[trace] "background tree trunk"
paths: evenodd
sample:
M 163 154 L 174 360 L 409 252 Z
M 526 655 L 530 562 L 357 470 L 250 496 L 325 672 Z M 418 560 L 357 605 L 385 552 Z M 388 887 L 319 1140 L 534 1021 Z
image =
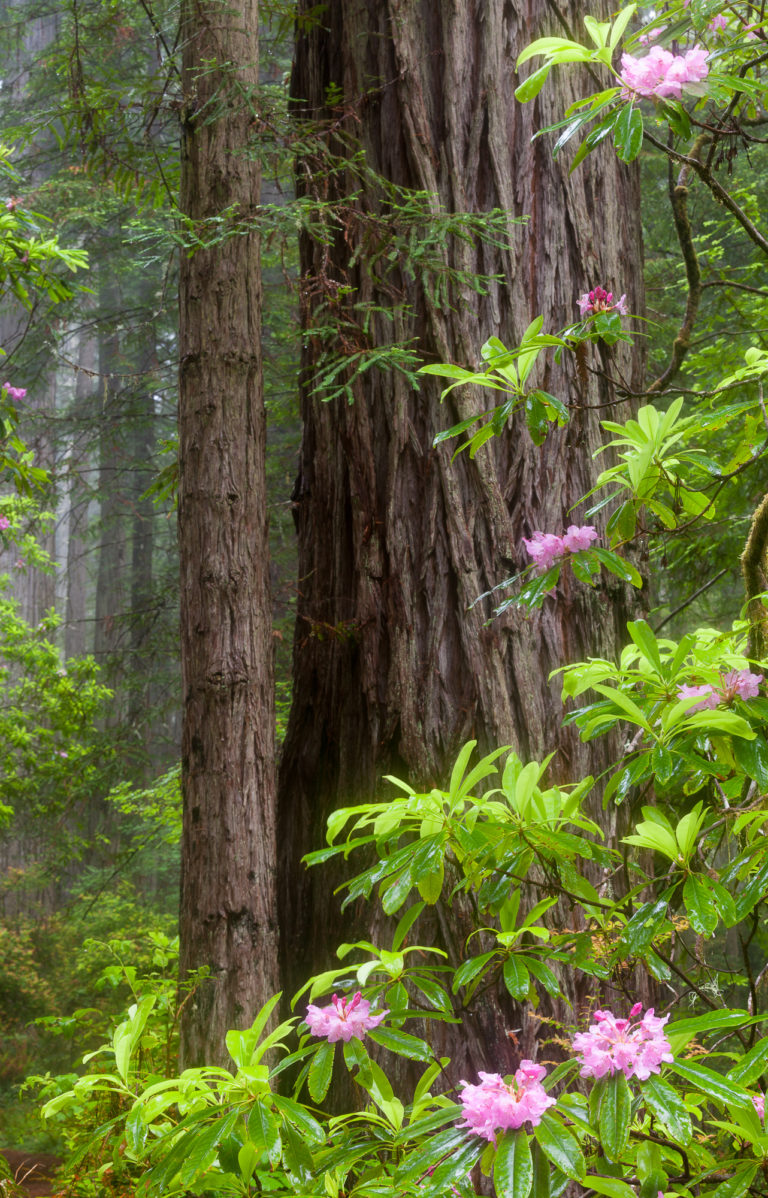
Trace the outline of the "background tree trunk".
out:
M 76 379 L 73 412 L 73 431 L 65 454 L 66 526 L 67 531 L 64 657 L 83 656 L 91 649 L 91 625 L 88 621 L 88 597 L 89 509 L 93 501 L 93 489 L 86 481 L 91 458 L 90 447 L 78 426 L 81 420 L 93 420 L 99 393 L 99 382 L 97 374 L 97 341 L 91 329 L 85 327 L 80 334 L 78 348 L 78 371 Z
M 119 691 L 122 671 L 119 658 L 125 602 L 126 517 L 128 507 L 124 490 L 124 472 L 125 456 L 123 445 L 125 430 L 122 408 L 126 377 L 126 360 L 121 345 L 120 317 L 122 297 L 113 271 L 106 265 L 100 282 L 101 320 L 99 328 L 99 389 L 96 401 L 99 414 L 99 462 L 98 491 L 100 502 L 98 559 L 95 601 L 94 655 L 108 684 Z M 110 719 L 116 725 L 120 720 L 122 703 L 113 708 Z
M 179 526 L 181 568 L 181 638 L 184 715 L 182 741 L 184 816 L 180 933 L 182 979 L 199 967 L 209 967 L 211 978 L 183 1008 L 181 1066 L 227 1061 L 224 1036 L 228 1028 L 249 1026 L 256 1010 L 277 987 L 277 929 L 275 911 L 274 718 L 265 471 L 265 428 L 260 349 L 261 298 L 258 235 L 208 223 L 225 211 L 231 223 L 249 222 L 259 201 L 259 171 L 247 149 L 258 79 L 258 7 L 254 0 L 230 6 L 215 0 L 187 0 L 182 9 L 183 97 L 181 209 L 210 247 L 182 255 L 180 279 L 180 449 Z
M 524 759 L 557 750 L 551 775 L 565 781 L 599 769 L 611 747 L 581 744 L 573 729 L 561 729 L 560 687 L 549 671 L 591 653 L 613 654 L 625 627 L 627 597 L 609 580 L 592 592 L 565 573 L 556 593 L 533 615 L 515 608 L 486 626 L 493 604 L 477 597 L 529 564 L 520 540 L 537 529 L 561 532 L 572 522 L 587 522 L 569 508 L 595 482 L 599 424 L 617 395 L 602 375 L 548 356 L 535 381 L 568 404 L 571 422 L 536 449 L 521 420 L 470 459 L 450 460 L 456 444 L 432 448 L 436 433 L 490 406 L 493 399 L 461 389 L 439 403 L 440 381 L 425 378 L 418 392 L 397 372 L 370 372 L 355 384 L 355 402 L 322 403 L 310 394 L 322 346 L 308 337 L 303 361 L 304 434 L 296 492 L 300 578 L 294 658 L 294 699 L 282 760 L 279 793 L 280 896 L 283 973 L 290 994 L 307 974 L 326 966 L 334 945 L 371 930 L 371 911 L 340 913 L 330 868 L 303 870 L 301 854 L 323 845 L 326 816 L 345 802 L 370 800 L 388 772 L 421 786 L 442 785 L 459 745 L 474 737 L 483 749 L 510 743 Z M 514 99 L 516 55 L 536 36 L 562 32 L 544 0 L 466 0 L 449 6 L 437 0 L 336 0 L 319 23 L 300 26 L 292 88 L 298 115 L 337 127 L 336 153 L 359 137 L 369 167 L 387 180 L 426 193 L 446 211 L 484 213 L 499 207 L 510 216 L 508 249 L 451 239 L 449 254 L 454 269 L 500 277 L 483 297 L 457 283 L 447 304 L 402 270 L 377 289 L 361 252 L 365 215 L 383 211 L 381 190 L 349 173 L 319 174 L 317 162 L 299 163 L 300 186 L 324 202 L 361 192 L 346 205 L 345 226 L 330 246 L 303 240 L 301 254 L 304 327 L 349 287 L 350 305 L 370 300 L 372 345 L 415 337 L 423 360 L 476 364 L 481 344 L 492 334 L 514 347 L 530 321 L 543 312 L 546 330 L 556 331 L 576 319 L 578 295 L 599 283 L 627 296 L 631 312 L 643 312 L 638 179 L 609 149 L 595 153 L 570 177 L 565 153 L 553 161 L 550 138 L 531 139 L 536 130 L 561 117 L 569 102 L 596 86 L 573 68 L 555 71 L 537 101 L 521 108 Z M 506 1072 L 519 1060 L 496 1004 L 480 1005 L 462 1030 L 460 1043 L 437 1046 L 453 1056 L 457 1079 L 473 1066 Z M 588 364 L 639 383 L 640 351 L 623 347 Z M 535 1056 L 537 1023 L 523 1012 L 520 1054 Z M 569 2 L 561 10 L 578 34 L 581 6 Z
M 128 722 L 139 738 L 151 700 L 152 659 L 149 651 L 157 613 L 153 572 L 154 528 L 154 508 L 152 496 L 146 493 L 153 480 L 153 465 L 156 446 L 155 390 L 158 378 L 158 363 L 153 306 L 155 299 L 155 281 L 149 275 L 140 290 L 139 302 L 147 316 L 137 330 L 137 342 L 134 348 L 135 373 L 128 408 L 130 457 L 133 464 L 129 488 L 131 520 L 130 597 L 130 636 L 129 640 L 131 684 L 128 706 Z M 152 759 L 147 755 L 143 765 L 146 781 L 152 778 Z

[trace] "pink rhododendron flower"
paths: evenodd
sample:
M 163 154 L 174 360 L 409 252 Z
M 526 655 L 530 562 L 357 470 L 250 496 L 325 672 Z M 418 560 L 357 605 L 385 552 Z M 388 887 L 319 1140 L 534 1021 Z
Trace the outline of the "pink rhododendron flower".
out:
M 631 1019 L 642 1011 L 642 1005 L 638 1003 L 631 1010 L 629 1019 L 617 1019 L 611 1011 L 594 1011 L 594 1022 L 587 1032 L 576 1033 L 572 1045 L 581 1061 L 581 1077 L 599 1078 L 622 1071 L 628 1079 L 635 1076 L 644 1081 L 653 1073 L 659 1073 L 661 1063 L 673 1061 L 669 1043 L 662 1030 L 669 1017 L 656 1018 L 651 1007 L 641 1019 L 633 1023 Z
M 675 55 L 660 46 L 653 46 L 647 55 L 637 58 L 627 52 L 622 55 L 620 79 L 624 85 L 622 94 L 625 99 L 636 97 L 681 99 L 683 87 L 689 84 L 701 82 L 708 74 L 707 52 L 704 48 L 695 46 L 684 55 Z
M 722 697 L 725 702 L 730 702 L 735 696 L 745 701 L 753 698 L 757 698 L 759 694 L 759 685 L 763 680 L 763 674 L 754 674 L 749 669 L 733 670 L 722 676 L 723 686 L 721 692 Z
M 700 701 L 687 708 L 689 713 L 697 711 L 716 708 L 720 701 L 720 697 L 711 685 L 707 684 L 693 686 L 685 684 L 679 688 L 677 694 L 678 699 L 683 699 L 699 697 Z
M 615 311 L 623 315 L 627 315 L 626 300 L 626 295 L 622 294 L 618 300 L 614 300 L 613 294 L 599 286 L 579 297 L 578 304 L 582 318 L 602 312 L 608 312 Z
M 593 526 L 586 526 L 578 527 L 574 525 L 570 525 L 562 538 L 563 545 L 569 552 L 577 552 L 588 549 L 592 541 L 596 540 L 598 536 L 597 532 Z
M 761 1120 L 765 1120 L 765 1096 L 761 1094 L 751 1096 L 751 1099 L 758 1116 Z
M 681 686 L 677 693 L 679 699 L 698 697 L 700 701 L 688 708 L 690 712 L 714 708 L 721 702 L 730 703 L 736 698 L 746 701 L 759 696 L 759 685 L 763 680 L 763 674 L 754 674 L 748 669 L 732 670 L 721 676 L 723 685 L 717 690 L 709 684 Z
M 714 33 L 719 33 L 727 28 L 728 21 L 726 16 L 722 14 L 718 14 L 708 24 L 707 28 Z
M 545 572 L 559 559 L 569 552 L 573 553 L 588 549 L 592 541 L 596 540 L 598 535 L 593 526 L 582 526 L 570 525 L 563 536 L 535 531 L 531 539 L 523 538 L 523 543 L 527 551 L 540 571 Z
M 641 45 L 648 45 L 666 30 L 667 26 L 663 25 L 647 30 L 645 33 L 641 34 L 638 40 Z
M 563 556 L 565 549 L 562 538 L 553 534 L 534 531 L 532 539 L 523 538 L 523 543 L 529 555 L 540 570 L 545 571 L 549 569 L 557 559 Z
M 386 1009 L 375 1014 L 370 1014 L 370 1001 L 363 999 L 359 991 L 350 999 L 339 998 L 334 994 L 330 1005 L 320 1008 L 313 1004 L 308 1005 L 305 1021 L 312 1035 L 325 1038 L 331 1043 L 341 1040 L 348 1042 L 353 1038 L 362 1040 L 366 1031 L 376 1027 L 390 1013 Z
M 7 398 L 16 401 L 23 400 L 27 393 L 26 389 L 13 387 L 7 382 L 5 382 L 2 388 Z
M 480 1083 L 473 1086 L 464 1081 L 459 1082 L 463 1089 L 459 1097 L 463 1108 L 463 1122 L 458 1125 L 467 1128 L 491 1142 L 495 1141 L 495 1132 L 520 1128 L 524 1122 L 530 1122 L 534 1126 L 538 1125 L 547 1108 L 555 1104 L 555 1099 L 547 1095 L 541 1083 L 547 1069 L 524 1059 L 510 1083 L 506 1083 L 499 1074 L 479 1073 Z
M 10 520 L 4 516 L 0 516 L 0 531 L 6 531 L 10 526 Z

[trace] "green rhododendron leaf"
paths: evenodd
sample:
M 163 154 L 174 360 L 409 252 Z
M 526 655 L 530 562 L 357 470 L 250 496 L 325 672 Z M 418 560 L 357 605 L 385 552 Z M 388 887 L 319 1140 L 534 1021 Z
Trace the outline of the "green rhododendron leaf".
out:
M 374 1042 L 405 1058 L 425 1062 L 433 1061 L 433 1054 L 428 1044 L 418 1037 L 394 1028 L 381 1026 L 368 1033 L 368 1037 Z
M 683 889 L 684 902 L 691 926 L 697 934 L 708 936 L 713 934 L 719 922 L 719 918 L 714 899 L 706 877 L 702 875 L 692 874 L 686 878 Z
M 744 1107 L 751 1105 L 751 1100 L 744 1090 L 729 1083 L 723 1076 L 708 1068 L 688 1060 L 684 1061 L 676 1061 L 668 1067 L 690 1083 L 705 1095 L 736 1106 Z
M 533 1182 L 533 1162 L 528 1137 L 523 1128 L 516 1130 L 508 1130 L 499 1137 L 493 1171 L 494 1187 L 498 1198 L 528 1198 Z
M 331 1082 L 335 1052 L 335 1044 L 327 1041 L 319 1046 L 312 1059 L 308 1075 L 308 1086 L 310 1094 L 315 1102 L 320 1102 L 325 1098 Z
M 637 1198 L 635 1191 L 625 1182 L 617 1178 L 603 1176 L 587 1175 L 583 1180 L 583 1184 L 595 1192 L 609 1198 Z
M 530 986 L 530 975 L 524 964 L 517 960 L 515 956 L 510 956 L 505 959 L 502 969 L 504 982 L 509 994 L 514 998 L 521 1001 L 527 997 Z
M 748 776 L 756 781 L 764 791 L 768 786 L 768 744 L 761 733 L 751 741 L 747 741 L 740 738 L 734 741 L 732 746 L 735 759 L 739 766 Z
M 515 97 L 520 103 L 524 103 L 534 98 L 538 94 L 547 78 L 552 65 L 548 63 L 539 68 L 524 81 L 515 91 Z
M 537 1142 L 533 1142 L 531 1146 L 533 1166 L 533 1176 L 531 1198 L 550 1198 L 552 1169 L 550 1163 Z
M 618 1160 L 628 1144 L 631 1110 L 631 1094 L 624 1072 L 619 1072 L 605 1079 L 605 1085 L 600 1102 L 598 1125 L 601 1143 L 606 1154 L 613 1162 Z
M 579 1182 L 583 1180 L 586 1170 L 585 1160 L 577 1139 L 561 1120 L 551 1114 L 544 1114 L 538 1126 L 534 1128 L 534 1136 L 542 1151 L 563 1174 L 572 1180 Z

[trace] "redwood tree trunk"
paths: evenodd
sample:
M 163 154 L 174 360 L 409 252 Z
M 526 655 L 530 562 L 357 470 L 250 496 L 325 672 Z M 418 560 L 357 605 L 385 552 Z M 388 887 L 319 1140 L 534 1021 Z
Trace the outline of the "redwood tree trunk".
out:
M 102 310 L 99 331 L 99 392 L 97 399 L 99 418 L 99 466 L 98 489 L 100 504 L 98 561 L 95 603 L 94 654 L 108 682 L 116 691 L 116 700 L 111 709 L 109 723 L 118 724 L 124 705 L 120 703 L 122 674 L 120 658 L 124 616 L 125 560 L 126 541 L 125 462 L 123 412 L 126 360 L 121 345 L 120 315 L 122 297 L 115 275 L 105 267 L 102 275 L 100 293 Z
M 182 741 L 184 808 L 181 911 L 181 974 L 206 966 L 211 975 L 183 1010 L 181 1065 L 227 1061 L 224 1036 L 228 1028 L 249 1026 L 256 1010 L 276 988 L 277 956 L 274 880 L 274 729 L 271 625 L 265 487 L 265 416 L 261 381 L 259 248 L 256 233 L 241 231 L 259 201 L 258 167 L 247 151 L 258 77 L 258 9 L 255 0 L 228 5 L 216 0 L 185 0 L 182 11 L 183 95 L 181 208 L 203 241 L 214 243 L 182 255 L 180 282 L 180 455 L 179 530 L 181 569 L 181 638 L 184 709 Z M 229 219 L 223 230 L 216 221 L 224 211 Z
M 609 582 L 592 592 L 565 574 L 557 592 L 533 615 L 515 608 L 486 626 L 493 603 L 477 597 L 529 563 L 520 541 L 537 529 L 560 532 L 575 519 L 569 508 L 594 483 L 600 422 L 617 396 L 605 378 L 549 356 L 536 381 L 569 404 L 571 422 L 536 449 L 521 421 L 470 458 L 450 459 L 456 445 L 432 447 L 436 433 L 491 405 L 488 396 L 458 389 L 440 406 L 440 380 L 425 378 L 418 392 L 397 372 L 368 372 L 355 387 L 355 402 L 321 403 L 310 395 L 321 345 L 309 338 L 304 356 L 303 439 L 296 495 L 300 558 L 293 703 L 280 774 L 279 821 L 282 966 L 289 993 L 309 972 L 328 967 L 335 945 L 370 930 L 371 912 L 340 912 L 325 868 L 304 872 L 300 855 L 323 844 L 325 821 L 332 808 L 387 792 L 381 776 L 390 772 L 417 785 L 446 785 L 449 766 L 460 744 L 475 737 L 483 749 L 511 743 L 525 760 L 557 749 L 553 775 L 565 781 L 599 769 L 607 749 L 582 745 L 572 729 L 561 730 L 560 686 L 549 671 L 591 653 L 612 654 L 625 627 L 627 596 Z M 371 345 L 414 337 L 423 360 L 476 364 L 481 344 L 492 334 L 514 347 L 531 319 L 543 312 L 546 330 L 555 331 L 576 320 L 578 295 L 599 283 L 627 295 L 631 312 L 643 311 L 641 238 L 637 173 L 619 165 L 610 149 L 595 153 L 570 177 L 566 153 L 553 161 L 549 138 L 530 139 L 593 84 L 571 67 L 555 71 L 536 102 L 522 107 L 514 100 L 516 54 L 537 36 L 561 32 L 544 0 L 408 0 L 335 0 L 318 23 L 300 26 L 292 90 L 299 113 L 361 140 L 368 166 L 389 181 L 427 193 L 446 211 L 483 213 L 495 208 L 530 219 L 523 227 L 509 222 L 507 250 L 453 239 L 449 250 L 454 269 L 502 276 L 483 297 L 454 284 L 450 303 L 440 303 L 404 271 L 377 287 L 359 254 L 364 214 L 382 212 L 381 194 L 372 180 L 321 174 L 316 163 L 300 163 L 298 178 L 309 193 L 329 202 L 357 190 L 333 245 L 302 241 L 304 327 L 349 288 L 346 317 L 362 299 L 395 314 L 392 322 L 374 311 L 369 333 Z M 517 1062 L 501 1014 L 489 1005 L 463 1025 L 460 1044 L 448 1045 L 459 1078 L 471 1067 L 504 1072 Z M 640 355 L 624 349 L 589 364 L 623 374 L 630 387 L 639 381 Z M 520 1012 L 522 1053 L 535 1055 L 536 1022 Z M 560 8 L 575 30 L 581 29 L 581 6 L 571 1 Z
M 156 448 L 156 422 L 155 403 L 158 365 L 154 319 L 152 315 L 153 281 L 150 276 L 139 289 L 139 301 L 147 315 L 137 330 L 138 343 L 135 348 L 136 378 L 130 395 L 126 413 L 130 422 L 129 445 L 133 464 L 130 484 L 131 511 L 130 606 L 130 658 L 131 670 L 128 721 L 132 728 L 140 729 L 146 725 L 146 713 L 151 708 L 152 640 L 156 619 L 153 577 L 154 525 L 154 503 L 147 491 L 153 480 L 153 460 Z M 148 754 L 144 763 L 147 781 L 151 778 L 151 760 Z

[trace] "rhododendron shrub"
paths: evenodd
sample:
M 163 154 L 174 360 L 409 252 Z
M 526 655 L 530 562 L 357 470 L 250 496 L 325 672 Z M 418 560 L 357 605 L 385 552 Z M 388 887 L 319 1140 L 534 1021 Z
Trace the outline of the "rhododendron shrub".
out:
M 143 1036 L 152 1044 L 152 994 L 141 997 L 74 1087 L 48 1101 L 46 1113 L 52 1119 L 106 1093 L 112 1106 L 124 1109 L 122 1153 L 149 1196 L 208 1190 L 231 1195 L 267 1191 L 329 1198 L 327 1180 L 352 1195 L 409 1194 L 438 1198 L 473 1198 L 478 1171 L 492 1178 L 496 1193 L 549 1198 L 568 1182 L 575 1194 L 599 1193 L 653 1195 L 723 1198 L 719 1177 L 729 1176 L 761 1193 L 766 1142 L 762 1081 L 768 1058 L 768 1018 L 751 1004 L 742 978 L 721 979 L 721 997 L 709 1006 L 696 1001 L 710 970 L 702 950 L 726 923 L 743 935 L 768 895 L 768 850 L 760 833 L 744 835 L 737 822 L 753 810 L 729 788 L 736 814 L 724 836 L 721 798 L 698 802 L 683 814 L 647 807 L 622 852 L 609 848 L 584 807 L 591 781 L 567 787 L 548 778 L 548 763 L 525 762 L 506 748 L 473 763 L 471 742 L 459 753 L 446 790 L 419 791 L 391 779 L 403 793 L 340 811 L 331 820 L 328 845 L 309 860 L 318 863 L 372 844 L 376 860 L 347 883 L 350 891 L 379 901 L 398 919 L 388 948 L 365 942 L 340 946 L 338 964 L 307 983 L 274 1027 L 278 996 L 261 1012 L 251 1029 L 228 1033 L 231 1068 L 190 1068 L 178 1077 L 138 1081 Z M 475 1075 L 434 1054 L 432 1028 L 439 1020 L 469 1020 L 502 987 L 516 1009 L 516 1034 L 535 1049 L 529 1057 L 515 1047 L 489 1043 Z M 459 888 L 471 894 L 483 943 L 470 936 L 452 962 L 418 936 L 425 910 L 440 903 L 447 919 Z M 557 973 L 573 969 L 596 997 L 585 1012 L 571 1011 L 571 1035 L 537 1016 L 547 994 L 565 1002 Z M 360 1094 L 354 1112 L 324 1115 L 325 1096 L 344 1072 Z M 628 867 L 635 886 L 621 897 L 594 890 L 587 876 L 594 860 L 612 878 Z M 643 975 L 660 983 L 657 1009 L 632 1001 L 631 987 Z M 548 924 L 552 888 L 567 899 L 570 919 L 554 933 Z M 533 908 L 522 903 L 521 882 L 546 894 Z M 715 884 L 713 864 L 724 853 L 731 866 Z M 703 721 L 734 713 L 708 710 L 696 714 Z M 745 770 L 734 776 L 744 794 Z M 596 998 L 611 993 L 611 1009 Z

